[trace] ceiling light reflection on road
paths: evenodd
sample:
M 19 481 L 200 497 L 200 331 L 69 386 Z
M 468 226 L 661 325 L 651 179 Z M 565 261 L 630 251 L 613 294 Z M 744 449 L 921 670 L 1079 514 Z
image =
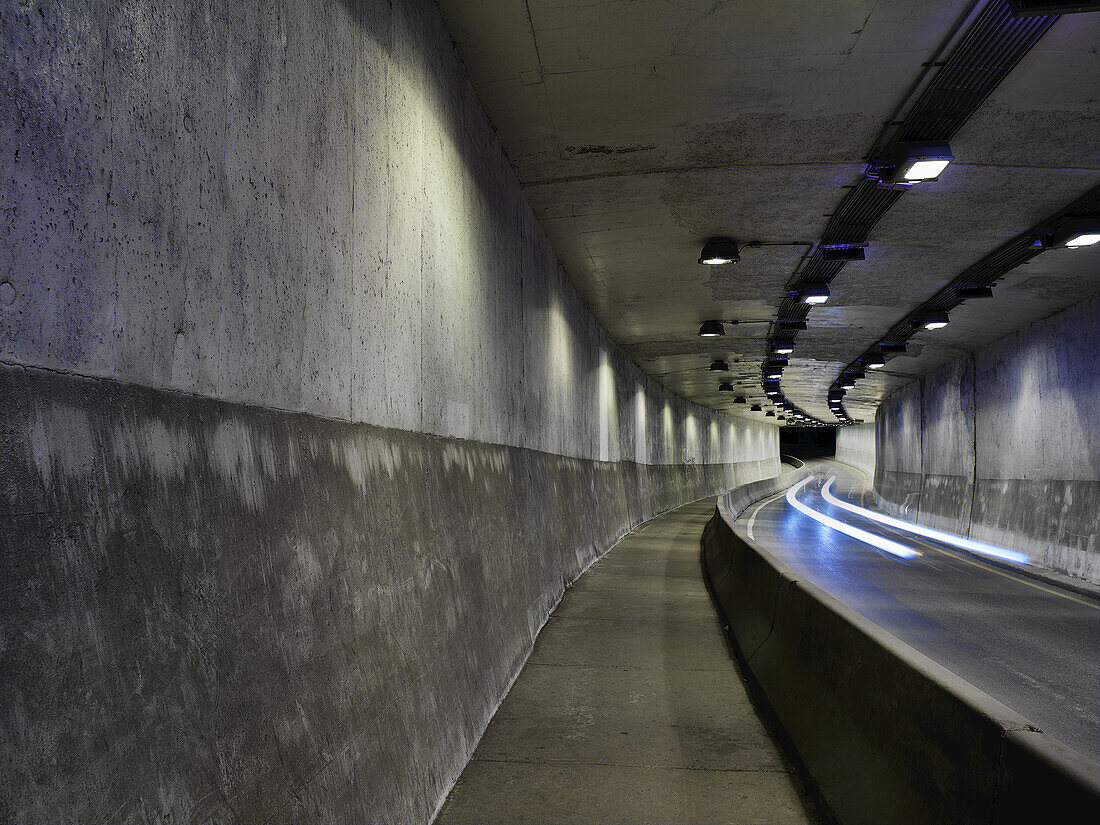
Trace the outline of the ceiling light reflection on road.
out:
M 1018 564 L 1027 564 L 1030 560 L 1028 555 L 1021 552 L 985 543 L 898 519 L 845 502 L 834 495 L 830 490 L 836 476 L 829 478 L 822 490 L 822 496 L 831 504 L 861 516 L 895 528 L 919 535 L 979 554 Z
M 835 530 L 900 558 L 912 558 L 922 554 L 897 542 L 876 535 L 867 531 L 846 524 L 836 519 L 814 510 L 797 500 L 797 493 L 814 479 L 810 477 L 789 489 L 786 495 L 786 499 L 790 505 L 805 515 Z

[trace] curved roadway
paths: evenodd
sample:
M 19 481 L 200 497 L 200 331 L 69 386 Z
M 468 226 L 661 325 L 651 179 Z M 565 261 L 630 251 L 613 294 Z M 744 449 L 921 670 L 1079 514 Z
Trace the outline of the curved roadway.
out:
M 828 476 L 837 476 L 831 492 L 838 498 L 878 512 L 866 491 L 863 473 L 837 461 L 810 462 L 818 477 L 798 492 L 796 499 L 819 513 L 919 552 L 908 560 L 883 551 L 817 521 L 792 507 L 782 494 L 747 509 L 743 515 L 753 536 L 800 576 L 822 588 L 929 657 L 1024 716 L 1052 736 L 1092 760 L 1100 763 L 1100 603 L 993 565 L 941 542 L 905 533 L 831 504 L 822 497 L 822 484 Z

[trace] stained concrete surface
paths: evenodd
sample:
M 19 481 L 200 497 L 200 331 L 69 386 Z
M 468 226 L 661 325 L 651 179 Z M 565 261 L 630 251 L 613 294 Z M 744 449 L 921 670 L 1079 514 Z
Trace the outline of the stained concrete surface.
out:
M 1019 330 L 950 363 L 887 397 L 878 413 L 875 491 L 879 505 L 936 527 L 1027 552 L 1035 565 L 1093 583 L 1100 583 L 1100 455 L 1100 297 L 1092 297 L 1071 308 Z
M 776 472 L 778 461 L 686 466 L 589 461 L 526 450 L 341 422 L 102 381 L 0 365 L 0 609 L 0 822 L 425 822 L 463 767 L 563 589 L 632 526 L 670 507 Z
M 632 532 L 570 588 L 540 634 L 530 658 L 488 728 L 436 821 L 441 825 L 461 823 L 632 822 L 812 822 L 817 817 L 800 783 L 749 699 L 702 577 L 698 550 L 702 528 L 715 509 L 711 498 L 678 508 Z

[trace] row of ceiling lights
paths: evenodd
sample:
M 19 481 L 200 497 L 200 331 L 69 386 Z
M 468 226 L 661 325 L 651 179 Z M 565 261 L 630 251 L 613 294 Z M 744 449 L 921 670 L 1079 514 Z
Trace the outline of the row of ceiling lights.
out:
M 907 353 L 906 342 L 891 342 L 883 341 L 874 346 L 871 351 L 857 359 L 856 366 L 844 368 L 828 395 L 828 406 L 841 422 L 849 420 L 842 404 L 843 395 L 867 375 L 862 368 L 881 369 L 886 363 L 886 354 L 903 355 Z M 1077 249 L 1093 246 L 1100 242 L 1100 218 L 1076 218 L 1063 222 L 1052 232 L 1036 233 L 1031 240 L 1033 248 L 1039 251 L 1056 248 Z M 926 330 L 934 331 L 946 327 L 950 321 L 949 313 L 940 311 L 918 313 L 908 320 L 913 331 Z M 956 305 L 968 299 L 993 298 L 993 286 L 983 285 L 952 285 Z
M 948 143 L 941 142 L 901 143 L 895 145 L 892 166 L 876 166 L 876 172 L 883 185 L 910 186 L 917 183 L 936 180 L 953 159 Z M 1058 234 L 1041 240 L 1044 245 L 1063 245 L 1069 248 L 1079 248 L 1100 242 L 1100 223 L 1085 220 L 1068 222 Z M 778 383 L 788 362 L 787 356 L 793 352 L 793 342 L 785 339 L 769 343 L 769 354 L 763 368 L 764 383 L 777 382 L 768 395 L 781 396 Z M 740 248 L 733 238 L 716 238 L 707 242 L 700 253 L 699 264 L 715 266 L 729 264 L 740 260 Z M 780 318 L 749 322 L 712 320 L 704 321 L 699 330 L 700 337 L 719 337 L 725 335 L 725 323 L 770 323 L 787 332 L 807 328 L 803 319 Z M 819 249 L 826 260 L 857 261 L 865 259 L 865 243 L 855 244 L 821 245 Z M 831 295 L 828 285 L 822 282 L 798 285 L 791 293 L 803 303 L 812 306 L 825 304 Z M 913 328 L 933 330 L 945 327 L 950 319 L 947 312 L 926 312 L 912 318 Z M 992 297 L 992 287 L 985 285 L 955 286 L 955 293 L 958 300 Z M 866 374 L 862 371 L 848 369 L 836 382 L 841 395 Z M 864 368 L 879 369 L 885 365 L 885 355 L 872 352 L 859 360 Z M 830 407 L 841 422 L 851 422 L 841 406 L 840 397 L 830 398 Z M 880 346 L 882 352 L 905 352 L 905 346 L 884 342 Z M 732 384 L 725 382 L 719 386 L 720 391 L 733 391 Z M 734 403 L 745 403 L 744 397 L 737 397 Z M 760 405 L 753 405 L 752 411 L 760 411 Z

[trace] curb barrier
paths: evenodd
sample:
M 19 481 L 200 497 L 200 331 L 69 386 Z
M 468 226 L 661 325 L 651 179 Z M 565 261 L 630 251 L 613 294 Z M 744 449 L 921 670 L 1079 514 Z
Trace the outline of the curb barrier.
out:
M 777 716 L 830 815 L 846 825 L 896 823 L 1024 823 L 1100 817 L 1100 766 L 1058 743 L 1021 716 L 794 573 L 755 542 L 734 521 L 753 502 L 785 490 L 810 474 L 802 469 L 739 487 L 721 497 L 703 535 L 704 564 L 743 666 Z

